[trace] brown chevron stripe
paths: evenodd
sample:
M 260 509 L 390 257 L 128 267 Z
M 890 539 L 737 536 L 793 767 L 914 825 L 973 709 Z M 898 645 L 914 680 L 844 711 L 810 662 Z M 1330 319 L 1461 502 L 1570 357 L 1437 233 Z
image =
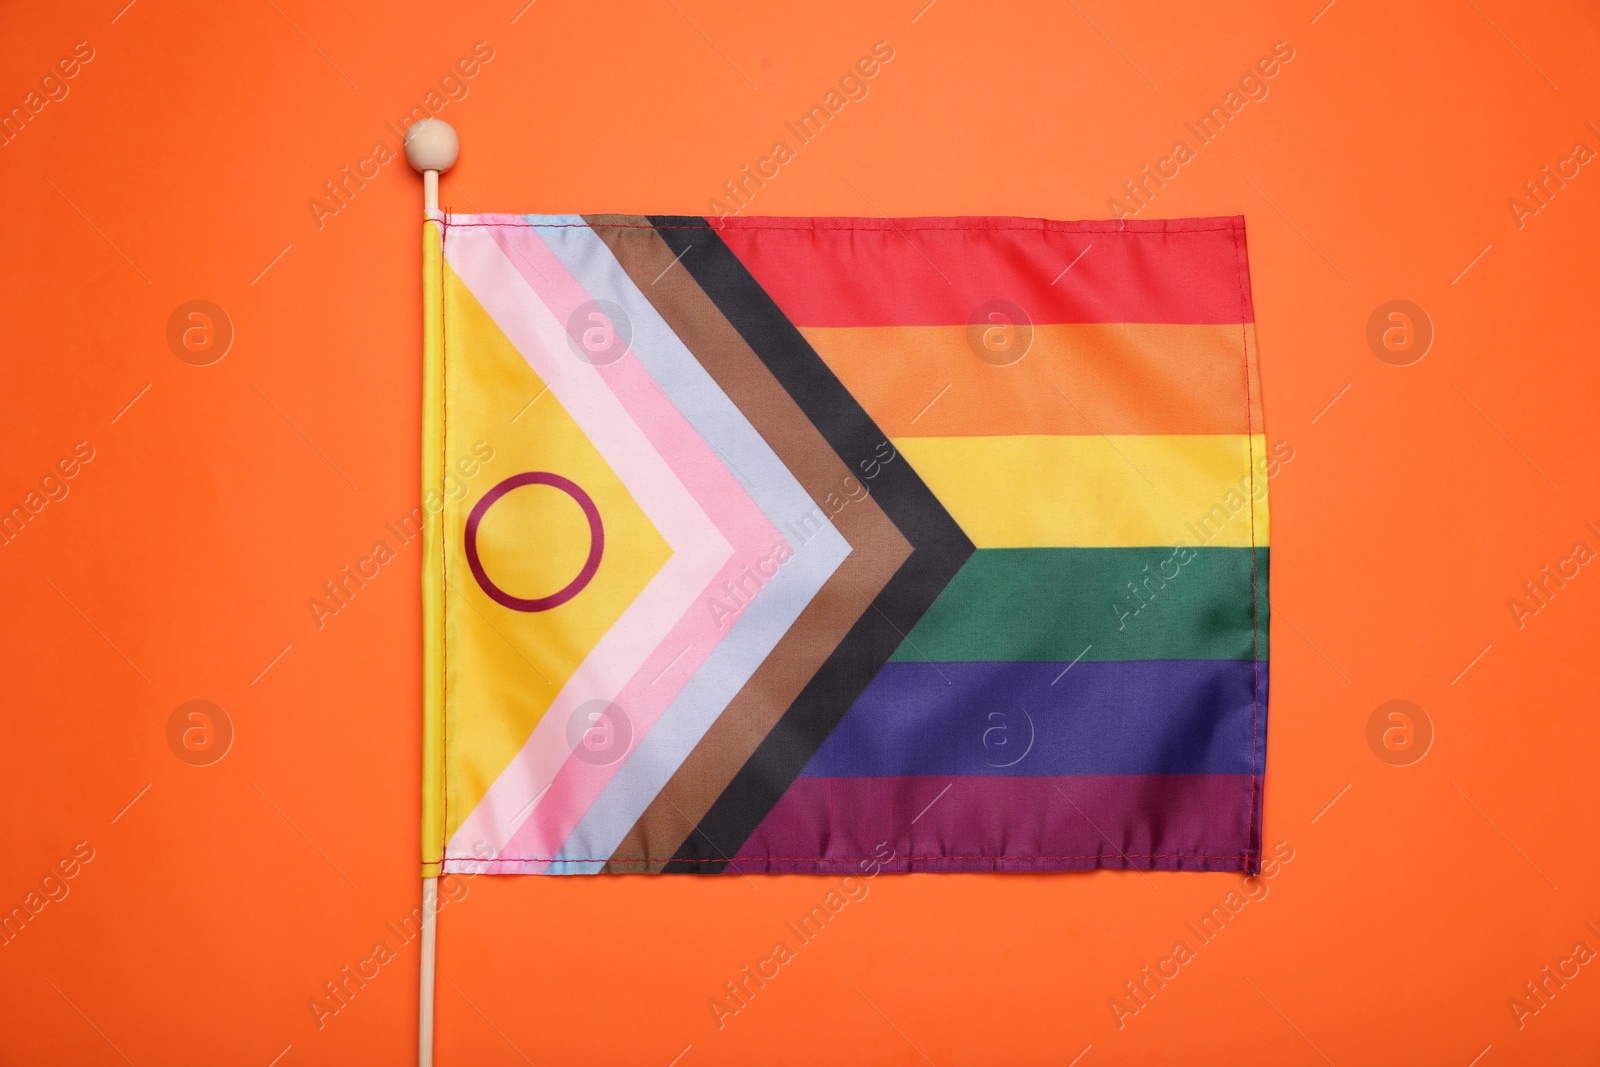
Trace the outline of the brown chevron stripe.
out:
M 859 471 L 852 472 L 689 273 L 675 264 L 674 254 L 644 217 L 605 215 L 585 217 L 661 316 L 766 441 L 852 548 L 849 554 L 627 834 L 604 869 L 613 873 L 660 872 L 856 621 L 910 555 L 911 546 L 869 493 L 872 482 Z M 793 516 L 787 534 L 804 528 L 806 516 Z

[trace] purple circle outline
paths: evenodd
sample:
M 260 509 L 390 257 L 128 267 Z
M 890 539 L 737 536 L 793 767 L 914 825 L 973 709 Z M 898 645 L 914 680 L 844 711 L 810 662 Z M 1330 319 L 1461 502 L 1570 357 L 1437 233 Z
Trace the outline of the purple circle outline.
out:
M 533 471 L 511 476 L 491 488 L 474 506 L 466 522 L 464 544 L 468 564 L 476 580 L 485 593 L 502 606 L 522 612 L 546 611 L 565 603 L 585 588 L 597 572 L 604 546 L 604 532 L 599 511 L 587 493 L 571 480 L 551 472 Z M 547 597 L 528 599 L 514 597 L 500 589 L 487 576 L 478 552 L 477 537 L 479 525 L 490 507 L 513 489 L 530 485 L 546 485 L 565 492 L 581 507 L 588 522 L 591 540 L 588 556 L 578 574 L 567 586 Z

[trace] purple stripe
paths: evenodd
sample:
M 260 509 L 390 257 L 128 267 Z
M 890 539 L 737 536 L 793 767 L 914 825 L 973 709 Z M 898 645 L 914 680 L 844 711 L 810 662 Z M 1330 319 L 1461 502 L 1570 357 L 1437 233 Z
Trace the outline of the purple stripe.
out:
M 1242 775 L 1125 775 L 1119 776 L 798 778 L 728 866 L 728 872 L 787 873 L 872 873 L 875 864 L 888 871 L 1037 871 L 1106 868 L 1155 870 L 1246 871 L 1253 778 Z
M 1260 665 L 1262 693 L 1256 697 L 1257 664 L 1230 660 L 1141 660 L 1067 663 L 1033 662 L 891 662 L 880 671 L 807 765 L 803 775 L 826 778 L 881 776 L 1028 776 L 1250 774 L 1260 749 L 1251 732 L 1264 724 L 1266 664 Z

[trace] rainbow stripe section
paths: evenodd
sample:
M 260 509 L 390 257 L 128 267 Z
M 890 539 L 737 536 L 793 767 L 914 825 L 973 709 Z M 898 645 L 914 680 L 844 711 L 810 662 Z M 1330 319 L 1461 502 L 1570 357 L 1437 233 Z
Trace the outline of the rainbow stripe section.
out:
M 792 228 L 782 220 L 738 222 L 723 236 L 960 525 L 977 549 L 738 854 L 740 868 L 806 870 L 814 854 L 841 870 L 887 841 L 907 870 L 1033 870 L 1098 866 L 1249 871 L 1258 862 L 1267 701 L 1268 451 L 1263 431 L 1242 220 L 1197 220 L 1135 227 L 967 218 L 850 224 L 849 240 L 823 240 L 835 222 Z M 818 811 L 859 813 L 855 820 L 818 820 Z

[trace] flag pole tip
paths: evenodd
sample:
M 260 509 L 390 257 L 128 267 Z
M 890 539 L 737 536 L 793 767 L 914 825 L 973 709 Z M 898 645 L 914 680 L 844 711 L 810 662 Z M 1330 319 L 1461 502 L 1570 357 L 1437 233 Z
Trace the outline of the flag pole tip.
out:
M 435 171 L 440 172 L 447 170 L 456 162 L 459 152 L 459 139 L 451 124 L 435 118 L 426 118 L 416 122 L 407 128 L 404 138 L 404 150 L 410 165 L 419 172 Z

